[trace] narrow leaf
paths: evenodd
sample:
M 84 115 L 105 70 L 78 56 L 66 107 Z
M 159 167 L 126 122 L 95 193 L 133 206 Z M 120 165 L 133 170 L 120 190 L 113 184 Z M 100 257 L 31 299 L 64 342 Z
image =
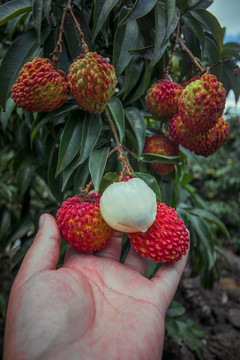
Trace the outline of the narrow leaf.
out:
M 32 12 L 33 24 L 35 28 L 39 42 L 40 44 L 41 34 L 41 26 L 43 10 L 43 0 L 33 0 L 32 5 Z
M 110 173 L 106 173 L 102 178 L 99 189 L 99 193 L 102 194 L 108 186 L 117 181 L 118 179 L 118 174 L 115 172 L 108 172 Z
M 0 6 L 0 26 L 7 22 L 11 19 L 25 12 L 27 12 L 31 11 L 32 7 L 32 1 L 30 0 L 20 0 L 22 1 L 16 0 L 12 0 Z
M 111 101 L 107 104 L 107 106 L 112 116 L 112 118 L 116 127 L 117 127 L 119 135 L 119 139 L 121 143 L 124 137 L 125 124 L 125 120 L 123 107 L 121 101 L 115 96 L 116 97 L 112 97 Z
M 125 99 L 129 93 L 134 87 L 137 83 L 141 75 L 144 61 L 138 56 L 133 56 L 130 62 L 126 68 L 125 71 L 125 75 L 124 94 L 123 99 Z
M 142 153 L 145 141 L 145 128 L 146 128 L 143 116 L 142 114 L 137 108 L 133 107 L 129 107 L 125 109 L 125 114 L 130 125 L 137 139 L 138 145 L 138 156 L 139 158 Z
M 50 12 L 52 0 L 44 0 L 43 3 L 43 11 L 46 18 L 49 24 L 50 22 Z
M 93 183 L 95 191 L 99 192 L 99 188 L 100 184 L 106 165 L 108 157 L 109 149 L 110 148 L 103 148 L 95 150 L 91 153 L 89 160 L 89 169 Z
M 149 1 L 141 0 L 137 0 L 134 5 L 133 7 L 128 13 L 121 21 L 119 24 L 119 25 L 123 25 L 128 23 L 129 22 L 140 18 L 144 16 L 150 12 L 156 4 L 157 2 L 157 0 L 147 0 Z
M 167 29 L 167 24 L 166 13 L 160 5 L 159 3 L 155 8 L 155 32 L 154 49 L 152 57 L 150 66 L 152 67 L 159 61 L 165 50 L 166 45 L 163 48 L 163 42 L 165 38 Z
M 115 68 L 118 77 L 120 75 L 129 63 L 132 57 L 131 53 L 128 50 L 133 49 L 137 46 L 138 36 L 139 30 L 137 22 L 135 20 L 125 25 L 118 28 L 115 34 L 113 50 L 113 64 Z
M 189 13 L 188 13 L 184 15 L 183 18 L 184 23 L 191 29 L 198 38 L 203 48 L 205 47 L 205 35 L 202 26 L 202 24 L 197 20 Z
M 142 160 L 145 162 L 152 162 L 161 163 L 172 164 L 176 164 L 178 163 L 180 159 L 179 156 L 168 156 L 155 154 L 147 153 L 143 153 L 140 159 L 141 160 Z
M 70 112 L 79 108 L 79 106 L 75 104 L 69 104 L 65 103 L 60 109 L 57 109 L 51 112 L 44 117 L 37 125 L 32 131 L 31 137 L 31 141 L 35 140 L 34 139 L 41 127 L 48 123 L 50 121 L 55 121 L 62 117 L 66 115 Z
M 102 128 L 102 120 L 100 116 L 101 115 L 95 115 L 87 113 L 84 120 L 81 138 L 81 147 L 80 156 L 78 161 L 77 166 L 81 164 L 88 158 L 98 139 L 100 135 Z
M 70 164 L 70 163 L 74 158 L 80 149 L 81 143 L 81 136 L 83 125 L 83 121 L 81 121 L 81 117 L 83 117 L 83 113 L 77 112 L 72 112 L 64 128 L 61 138 L 58 155 L 58 160 L 56 174 L 57 175 Z
M 93 40 L 94 40 L 100 30 L 103 26 L 103 25 L 109 14 L 114 7 L 118 2 L 120 0 L 94 0 L 94 23 Z
M 167 26 L 169 26 L 173 19 L 175 14 L 176 0 L 166 0 L 167 19 Z

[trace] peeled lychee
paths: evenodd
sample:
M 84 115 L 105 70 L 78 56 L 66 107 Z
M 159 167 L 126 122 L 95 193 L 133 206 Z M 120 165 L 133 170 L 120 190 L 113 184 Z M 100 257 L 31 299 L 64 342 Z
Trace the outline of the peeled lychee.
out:
M 146 138 L 145 145 L 145 150 L 144 148 L 145 153 L 150 153 L 159 155 L 172 156 L 178 156 L 180 152 L 179 149 L 179 145 L 167 137 L 159 135 L 153 135 L 153 136 Z M 151 163 L 152 168 L 160 175 L 164 175 L 174 170 L 174 165 L 172 164 L 156 163 Z
M 150 87 L 147 91 L 145 100 L 148 110 L 152 115 L 158 119 L 167 119 L 169 118 L 178 112 L 178 101 L 180 96 L 182 92 L 182 87 L 175 82 L 168 80 L 159 80 Z
M 69 69 L 68 82 L 72 96 L 73 96 L 82 108 L 90 113 L 100 113 L 105 109 L 107 102 L 109 102 L 112 96 L 115 92 L 117 81 L 114 67 L 110 65 L 106 58 L 99 55 L 95 52 L 88 52 L 85 56 L 81 55 L 73 62 Z
M 113 232 L 113 229 L 109 227 L 107 223 L 104 221 L 100 212 L 100 207 L 99 203 L 101 195 L 92 194 L 88 195 L 86 199 L 82 199 L 79 197 L 72 197 L 63 202 L 62 205 L 57 212 L 57 222 L 62 234 L 66 241 L 76 249 L 85 252 L 89 252 L 99 250 L 107 245 Z
M 169 132 L 169 136 L 176 142 L 184 147 L 189 150 L 195 152 L 196 155 L 200 155 L 206 157 L 210 156 L 214 153 L 224 144 L 227 139 L 229 131 L 229 128 L 227 123 L 222 117 L 218 119 L 214 127 L 210 129 L 207 133 L 201 134 L 192 134 L 185 126 L 182 121 L 181 116 L 177 114 L 170 120 L 168 128 Z
M 12 99 L 16 102 L 18 106 L 29 112 L 49 112 L 62 106 L 68 96 L 69 91 L 65 73 L 63 71 L 54 69 L 50 60 L 45 58 L 36 57 L 33 61 L 26 64 L 24 66 L 20 72 L 17 82 L 12 89 Z
M 140 232 L 128 234 L 132 245 L 134 248 L 140 255 L 156 262 L 165 262 L 172 263 L 181 259 L 183 254 L 184 256 L 189 246 L 190 238 L 189 233 L 182 220 L 178 218 L 177 213 L 173 208 L 169 207 L 163 203 L 157 203 L 157 214 L 156 219 L 152 225 L 145 234 Z
M 179 100 L 179 113 L 186 128 L 193 133 L 198 134 L 205 133 L 214 126 L 222 115 L 224 110 L 226 98 L 226 92 L 223 87 L 222 83 L 218 82 L 216 76 L 209 74 L 205 74 L 198 80 L 194 81 L 187 85 L 183 91 Z
M 157 208 L 156 195 L 144 181 L 138 178 L 133 178 L 125 182 L 117 182 L 112 184 L 104 191 L 100 200 L 100 207 L 101 213 L 104 219 L 108 224 L 108 225 L 117 230 L 124 232 L 146 231 L 151 226 L 155 219 Z

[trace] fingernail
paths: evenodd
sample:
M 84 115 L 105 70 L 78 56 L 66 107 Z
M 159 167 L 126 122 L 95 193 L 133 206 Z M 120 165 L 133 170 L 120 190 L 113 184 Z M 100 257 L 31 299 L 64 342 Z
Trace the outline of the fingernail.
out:
M 44 215 L 41 215 L 39 221 L 39 228 L 41 228 L 43 226 L 45 218 Z

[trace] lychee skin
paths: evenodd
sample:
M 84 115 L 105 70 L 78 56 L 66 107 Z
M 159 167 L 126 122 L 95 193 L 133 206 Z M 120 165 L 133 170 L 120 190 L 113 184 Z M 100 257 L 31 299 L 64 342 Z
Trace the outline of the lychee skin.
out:
M 77 197 L 68 198 L 67 200 L 63 202 L 57 213 L 57 222 L 60 230 L 67 243 L 73 246 L 76 250 L 80 250 L 84 252 L 89 252 L 99 250 L 107 245 L 114 230 L 108 226 L 101 216 L 99 203 L 101 195 L 90 194 L 87 199 L 82 200 L 81 198 Z
M 157 203 L 157 215 L 155 221 L 145 234 L 141 232 L 128 234 L 132 245 L 136 251 L 140 255 L 156 262 L 164 262 L 173 263 L 181 259 L 183 254 L 184 256 L 189 246 L 190 238 L 189 233 L 182 220 L 178 218 L 176 211 L 172 208 L 163 203 Z
M 223 87 L 222 83 L 218 82 L 216 76 L 209 74 L 204 74 L 200 79 L 192 82 L 186 86 L 181 95 L 179 101 L 179 113 L 186 128 L 194 134 L 205 133 L 214 126 L 222 115 L 225 107 L 226 97 L 226 92 Z
M 144 153 L 150 153 L 159 155 L 172 156 L 178 156 L 180 153 L 178 144 L 167 137 L 159 135 L 153 135 L 153 136 L 146 138 L 144 151 L 146 152 Z M 161 175 L 165 175 L 173 171 L 174 169 L 174 165 L 172 164 L 156 163 L 151 163 L 151 167 L 154 169 L 157 174 Z
M 178 112 L 178 101 L 183 89 L 179 84 L 169 80 L 159 80 L 150 87 L 147 91 L 145 100 L 148 110 L 152 115 L 158 119 L 167 119 L 171 117 Z
M 170 121 L 168 126 L 169 134 L 170 138 L 177 143 L 189 150 L 195 152 L 196 155 L 200 155 L 206 157 L 210 156 L 218 150 L 224 144 L 228 137 L 229 129 L 227 122 L 223 118 L 219 118 L 215 126 L 206 133 L 197 135 L 190 132 L 185 126 L 182 121 L 181 116 L 177 113 Z
M 199 76 L 196 76 L 192 77 L 188 80 L 185 81 L 180 85 L 184 88 L 191 83 L 195 81 L 200 79 L 200 77 Z
M 49 112 L 62 106 L 68 96 L 69 92 L 66 75 L 63 71 L 54 69 L 50 60 L 45 58 L 36 57 L 33 61 L 26 64 L 24 66 L 21 70 L 17 82 L 12 89 L 12 99 L 16 102 L 18 106 L 29 112 Z
M 105 109 L 107 102 L 109 102 L 112 96 L 115 92 L 117 81 L 115 70 L 113 66 L 103 57 L 94 52 L 88 52 L 84 57 L 81 55 L 70 65 L 68 76 L 68 82 L 70 89 L 72 95 L 83 109 L 94 114 L 100 113 Z

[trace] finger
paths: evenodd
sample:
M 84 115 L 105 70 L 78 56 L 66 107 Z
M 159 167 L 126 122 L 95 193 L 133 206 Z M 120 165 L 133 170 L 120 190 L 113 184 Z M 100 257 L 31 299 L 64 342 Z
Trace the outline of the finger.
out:
M 34 273 L 39 271 L 56 269 L 57 264 L 59 256 L 61 241 L 61 234 L 54 217 L 48 214 L 45 214 L 41 216 L 39 223 L 40 227 L 32 245 L 28 251 L 24 259 L 18 274 L 19 277 L 23 278 L 30 276 Z
M 176 263 L 170 264 L 165 264 L 159 269 L 155 275 L 151 280 L 155 287 L 162 300 L 164 300 L 165 304 L 165 309 L 166 311 L 175 294 L 181 277 L 185 268 L 187 262 L 189 249 L 186 254 L 182 256 L 181 260 L 177 261 Z
M 148 264 L 148 260 L 146 258 L 142 258 L 139 254 L 137 254 L 135 250 L 131 247 L 131 248 L 128 254 L 124 263 L 126 265 L 132 268 L 137 271 L 141 274 L 144 275 L 146 272 Z
M 119 261 L 120 260 L 122 244 L 122 233 L 117 231 L 115 231 L 111 237 L 111 238 L 107 246 L 103 249 L 99 251 L 96 251 L 95 254 L 100 257 L 111 258 L 111 259 Z

